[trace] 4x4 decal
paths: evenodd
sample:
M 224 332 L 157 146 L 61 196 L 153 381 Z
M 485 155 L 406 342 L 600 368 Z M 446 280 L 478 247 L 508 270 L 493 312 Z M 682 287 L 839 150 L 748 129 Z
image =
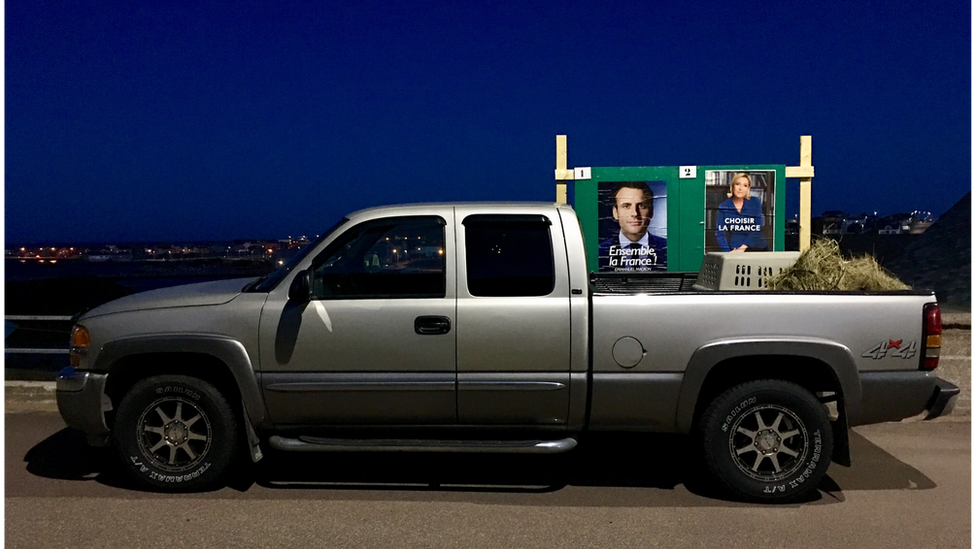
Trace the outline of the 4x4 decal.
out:
M 901 340 L 889 340 L 881 342 L 862 354 L 861 358 L 869 358 L 879 360 L 889 356 L 893 358 L 910 359 L 917 355 L 917 341 L 911 341 L 906 344 Z

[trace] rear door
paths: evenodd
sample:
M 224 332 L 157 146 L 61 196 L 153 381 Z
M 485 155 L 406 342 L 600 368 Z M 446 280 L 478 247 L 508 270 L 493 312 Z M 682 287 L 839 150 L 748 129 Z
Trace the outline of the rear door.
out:
M 566 253 L 560 221 L 555 209 L 540 207 L 537 211 L 520 208 L 484 215 L 475 208 L 457 207 L 456 212 L 456 230 L 458 242 L 457 357 L 458 387 L 457 406 L 459 423 L 471 425 L 563 425 L 567 422 L 570 379 L 570 308 Z

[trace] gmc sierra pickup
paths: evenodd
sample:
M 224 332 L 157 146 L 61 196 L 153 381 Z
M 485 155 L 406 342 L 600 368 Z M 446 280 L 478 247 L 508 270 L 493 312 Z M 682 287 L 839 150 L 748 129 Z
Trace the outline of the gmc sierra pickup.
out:
M 573 449 L 583 431 L 689 433 L 713 478 L 736 497 L 754 500 L 796 500 L 815 488 L 832 460 L 849 466 L 848 428 L 927 413 L 930 419 L 951 410 L 959 389 L 931 373 L 938 363 L 941 327 L 938 307 L 931 292 L 842 293 L 694 290 L 694 273 L 592 274 L 587 270 L 581 225 L 571 207 L 549 204 L 460 204 L 382 207 L 352 213 L 273 273 L 261 279 L 210 282 L 145 292 L 108 303 L 79 316 L 71 334 L 71 365 L 58 375 L 57 401 L 66 424 L 87 432 L 91 444 L 114 444 L 127 470 L 142 483 L 163 490 L 192 490 L 220 483 L 245 446 L 256 462 L 265 444 L 280 451 L 564 452 Z

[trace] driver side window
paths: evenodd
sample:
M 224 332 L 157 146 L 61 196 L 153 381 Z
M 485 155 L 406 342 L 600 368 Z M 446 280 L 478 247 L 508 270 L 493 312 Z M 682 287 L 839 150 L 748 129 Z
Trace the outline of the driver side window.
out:
M 444 235 L 444 220 L 435 216 L 390 218 L 366 222 L 352 228 L 331 244 L 314 260 L 313 295 L 318 299 L 444 298 L 446 285 Z

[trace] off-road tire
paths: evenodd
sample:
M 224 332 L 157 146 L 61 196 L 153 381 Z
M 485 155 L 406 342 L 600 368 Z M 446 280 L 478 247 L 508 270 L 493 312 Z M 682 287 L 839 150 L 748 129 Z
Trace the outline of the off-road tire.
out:
M 765 379 L 743 383 L 727 390 L 711 402 L 699 421 L 699 435 L 706 467 L 716 481 L 738 498 L 753 501 L 796 501 L 808 497 L 825 474 L 831 459 L 833 435 L 827 412 L 814 395 L 799 385 L 787 381 Z
M 113 441 L 125 468 L 138 483 L 154 489 L 168 491 L 193 491 L 213 487 L 219 484 L 235 459 L 237 451 L 237 421 L 233 410 L 222 394 L 210 383 L 193 377 L 177 375 L 163 375 L 148 378 L 137 383 L 126 393 L 118 407 L 113 430 Z

